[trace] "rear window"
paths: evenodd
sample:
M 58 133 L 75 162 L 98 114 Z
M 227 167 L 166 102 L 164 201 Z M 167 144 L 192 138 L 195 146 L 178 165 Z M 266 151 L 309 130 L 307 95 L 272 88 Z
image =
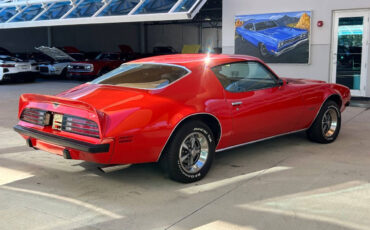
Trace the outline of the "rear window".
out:
M 106 84 L 132 88 L 145 89 L 156 89 L 165 87 L 175 81 L 188 74 L 190 72 L 185 68 L 180 66 L 174 65 L 161 64 L 143 63 L 133 63 L 131 64 L 124 64 L 120 67 L 92 81 L 92 83 L 97 84 Z

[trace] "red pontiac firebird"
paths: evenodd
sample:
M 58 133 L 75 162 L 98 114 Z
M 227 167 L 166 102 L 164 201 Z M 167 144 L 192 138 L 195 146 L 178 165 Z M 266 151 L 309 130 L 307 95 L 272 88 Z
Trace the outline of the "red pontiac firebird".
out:
M 338 136 L 341 125 L 341 113 L 350 102 L 350 90 L 345 86 L 312 80 L 280 78 L 259 59 L 247 56 L 189 54 L 152 57 L 129 62 L 93 81 L 76 87 L 54 96 L 31 94 L 23 94 L 20 99 L 19 112 L 19 123 L 13 128 L 24 137 L 30 147 L 61 155 L 68 159 L 76 159 L 107 164 L 128 164 L 150 162 L 160 162 L 172 180 L 183 182 L 194 182 L 204 177 L 209 170 L 213 160 L 215 151 L 221 151 L 269 138 L 300 131 L 306 131 L 310 140 L 321 143 L 332 143 Z

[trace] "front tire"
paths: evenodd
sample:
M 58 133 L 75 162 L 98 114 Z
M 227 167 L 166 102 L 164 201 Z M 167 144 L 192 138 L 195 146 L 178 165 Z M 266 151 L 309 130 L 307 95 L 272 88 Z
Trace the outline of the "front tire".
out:
M 267 57 L 271 56 L 271 55 L 264 44 L 262 43 L 260 43 L 259 46 L 259 51 L 261 56 L 263 57 Z
M 174 135 L 166 149 L 164 156 L 161 160 L 162 167 L 166 170 L 170 178 L 176 181 L 184 183 L 189 183 L 201 180 L 208 172 L 213 162 L 215 149 L 215 143 L 213 134 L 207 125 L 199 121 L 191 121 L 183 124 L 179 130 Z
M 310 140 L 316 142 L 326 144 L 335 141 L 339 134 L 341 126 L 341 116 L 340 109 L 337 103 L 329 100 L 323 105 L 317 117 L 314 122 L 311 126 L 307 131 L 307 135 Z

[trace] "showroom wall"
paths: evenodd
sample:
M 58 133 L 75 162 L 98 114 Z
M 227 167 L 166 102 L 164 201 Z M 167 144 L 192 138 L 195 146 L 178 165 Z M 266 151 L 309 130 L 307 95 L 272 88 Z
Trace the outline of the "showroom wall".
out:
M 222 43 L 222 32 L 221 25 L 218 27 L 217 25 L 213 26 L 208 25 L 208 23 L 204 23 L 201 27 L 199 24 L 178 24 L 148 25 L 147 30 L 147 34 L 148 38 L 147 41 L 148 45 L 147 48 L 150 53 L 152 51 L 154 46 L 172 46 L 176 51 L 181 52 L 183 44 L 201 44 L 203 50 L 211 49 L 217 47 L 221 47 Z
M 74 46 L 81 50 L 86 51 L 119 51 L 118 45 L 123 44 L 127 44 L 131 46 L 135 51 L 140 52 L 140 39 L 138 39 L 140 35 L 139 24 L 137 23 L 121 23 L 119 24 L 102 24 L 92 25 L 70 26 L 52 27 L 52 46 L 67 46 L 69 45 Z
M 42 45 L 47 45 L 48 41 L 47 37 L 48 31 L 47 33 L 47 28 L 23 28 L 19 29 L 0 29 L 0 47 L 4 47 L 12 52 L 33 52 L 35 51 L 33 47 L 36 47 Z
M 312 11 L 312 23 L 310 60 L 310 64 L 270 64 L 273 70 L 277 72 L 280 76 L 317 79 L 329 81 L 330 67 L 330 57 L 332 26 L 332 14 L 334 10 L 370 8 L 369 0 L 335 0 L 306 0 L 302 1 L 280 0 L 271 1 L 271 0 L 248 1 L 242 0 L 223 0 L 222 45 L 224 53 L 234 54 L 234 49 L 235 29 L 234 22 L 236 15 L 258 14 L 269 13 L 289 12 L 294 11 Z M 317 27 L 316 23 L 321 19 L 324 23 L 323 27 Z M 368 81 L 369 83 L 370 68 L 368 68 Z M 368 87 L 368 95 L 370 95 L 370 87 Z
M 74 46 L 83 51 L 118 51 L 118 45 L 123 44 L 128 44 L 137 52 L 142 52 L 141 42 L 145 42 L 141 38 L 143 32 L 140 28 L 140 23 L 122 23 L 118 24 L 107 24 L 87 25 L 50 27 L 50 32 L 46 27 L 36 28 L 27 28 L 0 30 L 0 46 L 8 49 L 13 52 L 35 52 L 34 47 L 44 45 L 48 45 L 48 32 L 50 35 L 52 46 Z M 203 49 L 221 47 L 222 32 L 221 23 L 212 26 L 204 22 L 200 33 L 200 24 L 185 23 L 183 24 L 159 24 L 161 25 L 150 24 L 146 25 L 147 41 L 146 52 L 151 52 L 154 46 L 171 46 L 180 52 L 182 48 L 183 44 L 202 44 Z
M 83 51 L 119 51 L 118 45 L 123 44 L 129 44 L 135 51 L 139 51 L 140 44 L 139 35 L 139 23 L 122 23 L 120 24 L 106 24 L 88 25 L 70 26 L 50 27 L 51 31 L 51 44 L 54 46 L 74 46 Z M 45 26 L 40 28 L 25 28 L 0 30 L 0 46 L 8 49 L 13 52 L 35 52 L 34 47 L 44 45 L 48 45 L 48 30 Z

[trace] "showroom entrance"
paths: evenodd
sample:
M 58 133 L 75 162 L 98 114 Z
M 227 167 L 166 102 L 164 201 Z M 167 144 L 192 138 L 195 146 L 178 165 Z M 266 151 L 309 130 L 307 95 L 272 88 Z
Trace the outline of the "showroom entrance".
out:
M 331 77 L 333 83 L 337 83 L 345 85 L 351 89 L 352 96 L 365 96 L 366 92 L 368 71 L 367 69 L 369 33 L 369 22 L 370 10 L 352 10 L 350 11 L 338 11 L 334 12 L 332 44 L 331 59 L 332 66 Z

